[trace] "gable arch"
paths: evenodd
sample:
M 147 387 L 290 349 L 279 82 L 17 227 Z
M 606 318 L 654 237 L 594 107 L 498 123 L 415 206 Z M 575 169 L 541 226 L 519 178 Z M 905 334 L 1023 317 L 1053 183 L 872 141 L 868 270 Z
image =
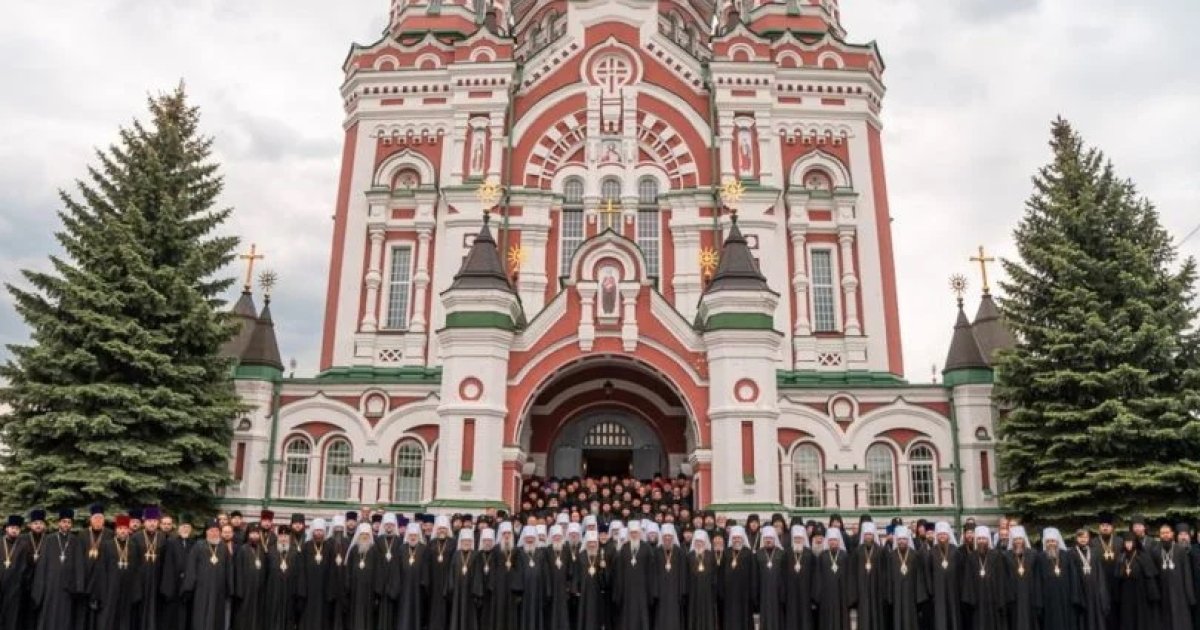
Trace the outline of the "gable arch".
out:
M 435 180 L 435 170 L 433 164 L 421 154 L 409 149 L 405 149 L 390 156 L 379 165 L 372 179 L 372 186 L 377 187 L 390 187 L 396 175 L 405 168 L 411 168 L 419 174 L 422 185 L 432 184 Z
M 802 186 L 804 174 L 815 168 L 824 171 L 831 177 L 836 188 L 853 188 L 850 172 L 840 159 L 822 150 L 816 150 L 805 155 L 795 161 L 792 166 L 789 179 L 791 186 Z

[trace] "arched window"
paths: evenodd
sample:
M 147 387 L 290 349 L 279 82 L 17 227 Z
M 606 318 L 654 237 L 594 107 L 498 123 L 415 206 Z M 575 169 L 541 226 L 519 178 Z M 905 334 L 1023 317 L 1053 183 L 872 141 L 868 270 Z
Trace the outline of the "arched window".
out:
M 294 438 L 285 445 L 284 452 L 284 481 L 283 496 L 291 498 L 304 498 L 308 495 L 310 458 L 312 451 L 311 444 L 305 438 Z
M 403 504 L 416 504 L 421 502 L 423 481 L 423 448 L 415 440 L 407 439 L 400 442 L 395 450 L 393 477 L 393 502 Z
M 909 452 L 909 464 L 911 488 L 911 499 L 913 505 L 934 505 L 936 501 L 935 479 L 934 475 L 935 457 L 932 448 L 924 444 L 919 444 L 912 447 Z
M 893 506 L 895 502 L 894 457 L 891 448 L 884 444 L 874 444 L 866 451 L 866 469 L 868 473 L 868 488 L 867 497 L 868 505 L 874 507 L 884 507 Z
M 563 190 L 564 198 L 561 216 L 560 243 L 560 275 L 566 275 L 569 271 L 570 264 L 575 252 L 584 240 L 584 208 L 583 204 L 584 186 L 583 180 L 578 177 L 571 177 L 565 180 Z
M 645 176 L 638 181 L 638 202 L 636 234 L 637 242 L 642 251 L 647 263 L 647 276 L 659 276 L 660 260 L 660 220 L 658 200 L 659 194 L 659 183 L 657 179 L 651 176 Z
M 342 438 L 334 441 L 327 447 L 325 457 L 323 483 L 323 499 L 328 500 L 345 500 L 350 498 L 350 487 L 351 483 L 350 466 L 352 459 L 352 451 L 350 443 Z
M 794 489 L 794 506 L 800 508 L 816 508 L 822 506 L 823 486 L 821 454 L 814 444 L 802 444 L 795 449 L 792 454 L 792 473 Z
M 621 181 L 616 178 L 610 177 L 602 180 L 601 190 L 602 204 L 611 201 L 615 204 L 619 204 L 622 192 L 622 188 Z

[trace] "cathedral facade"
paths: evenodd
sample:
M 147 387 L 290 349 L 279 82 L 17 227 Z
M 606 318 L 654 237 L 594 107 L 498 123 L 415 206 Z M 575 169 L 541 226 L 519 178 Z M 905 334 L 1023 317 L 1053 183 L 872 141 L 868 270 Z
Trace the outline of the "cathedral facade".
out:
M 880 116 L 884 63 L 875 44 L 850 44 L 834 0 L 392 0 L 389 25 L 378 42 L 353 46 L 344 63 L 344 139 L 318 376 L 284 379 L 267 307 L 258 313 L 248 292 L 234 310 L 245 326 L 227 350 L 239 359 L 236 384 L 251 410 L 236 426 L 228 506 L 327 510 L 379 504 L 401 510 L 467 511 L 512 505 L 528 476 L 687 475 L 702 506 L 725 512 L 859 513 L 954 516 L 998 514 L 990 359 L 1009 339 L 987 294 L 973 323 L 959 310 L 941 385 L 905 382 Z

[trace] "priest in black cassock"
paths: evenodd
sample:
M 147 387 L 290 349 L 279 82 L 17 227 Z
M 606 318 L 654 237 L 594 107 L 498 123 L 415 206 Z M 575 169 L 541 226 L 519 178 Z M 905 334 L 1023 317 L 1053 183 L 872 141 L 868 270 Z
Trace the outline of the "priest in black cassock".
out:
M 374 535 L 369 522 L 357 524 L 345 563 L 345 607 L 343 617 L 344 629 L 349 630 L 371 630 L 376 627 L 378 602 L 376 594 L 376 573 L 383 569 L 383 561 L 376 547 Z
M 617 605 L 619 614 L 618 627 L 622 630 L 647 630 L 651 627 L 650 608 L 652 600 L 656 595 L 653 590 L 657 577 L 657 568 L 654 562 L 655 553 L 650 544 L 642 539 L 643 529 L 639 520 L 629 522 L 628 543 L 619 549 L 613 568 L 614 601 Z
M 141 592 L 140 601 L 135 613 L 133 627 L 137 630 L 170 630 L 164 623 L 163 596 L 161 592 L 164 581 L 163 570 L 166 559 L 167 536 L 160 531 L 161 511 L 157 506 L 148 506 L 142 509 L 142 529 L 132 535 L 133 545 L 133 553 L 139 558 L 140 566 L 137 586 Z
M 887 560 L 883 563 L 885 572 L 885 600 L 890 610 L 890 621 L 882 626 L 894 630 L 919 630 L 920 624 L 918 611 L 927 598 L 927 584 L 924 574 L 924 565 L 920 558 L 920 552 L 914 548 L 912 533 L 902 525 L 896 528 L 893 534 L 894 548 L 887 552 Z
M 1159 545 L 1152 550 L 1152 556 L 1159 571 L 1159 585 L 1161 593 L 1160 608 L 1161 627 L 1165 630 L 1192 630 L 1191 606 L 1195 604 L 1194 582 L 1188 548 L 1190 545 L 1179 544 L 1175 539 L 1175 532 L 1169 524 L 1163 523 L 1159 529 Z M 1180 524 L 1178 528 L 1182 531 L 1189 527 L 1185 524 Z
M 1091 543 L 1090 532 L 1082 528 L 1075 533 L 1075 547 L 1070 551 L 1069 556 L 1076 572 L 1080 577 L 1081 588 L 1078 619 L 1078 630 L 1106 630 L 1109 610 L 1108 577 L 1104 575 L 1104 565 L 1099 554 Z
M 730 529 L 730 546 L 723 554 L 719 572 L 717 590 L 721 608 L 721 629 L 726 630 L 753 630 L 753 601 L 751 575 L 753 570 L 754 556 L 748 545 L 747 533 L 743 527 L 735 526 Z
M 964 569 L 963 599 L 971 609 L 973 630 L 1005 630 L 1008 626 L 1008 609 L 1014 599 L 1007 563 L 1002 555 L 991 547 L 990 529 L 985 526 L 978 526 L 975 530 L 974 546 L 976 551 L 968 554 Z
M 1042 603 L 1041 628 L 1060 628 L 1071 630 L 1076 628 L 1077 612 L 1082 602 L 1081 597 L 1082 586 L 1079 574 L 1059 530 L 1055 528 L 1045 528 L 1042 535 L 1043 552 L 1041 556 L 1041 568 L 1039 572 Z
M 404 543 L 399 552 L 400 570 L 389 579 L 385 595 L 396 602 L 397 616 L 395 630 L 422 630 L 425 610 L 425 597 L 430 587 L 429 576 L 426 566 L 427 555 L 420 524 L 415 519 L 406 526 Z
M 59 511 L 56 532 L 48 534 L 43 544 L 42 557 L 37 564 L 32 587 L 32 599 L 40 612 L 36 630 L 77 630 L 74 601 L 75 596 L 82 588 L 83 549 L 72 532 L 74 513 L 70 508 Z
M 813 585 L 814 599 L 818 608 L 817 614 L 818 622 L 817 627 L 821 630 L 851 630 L 851 619 L 850 610 L 854 606 L 856 582 L 850 557 L 842 548 L 842 537 L 841 530 L 835 527 L 827 530 L 825 536 L 826 549 L 819 554 Z
M 881 630 L 887 627 L 884 611 L 884 572 L 881 565 L 886 552 L 877 540 L 875 523 L 871 521 L 863 521 L 860 526 L 859 542 L 851 553 L 853 570 L 855 577 L 856 586 L 857 630 Z
M 245 532 L 245 543 L 238 547 L 234 555 L 232 601 L 232 630 L 260 630 L 266 623 L 263 596 L 269 569 L 266 559 L 266 551 L 263 547 L 261 531 L 255 526 Z
M 1098 557 L 1103 568 L 1102 573 L 1110 604 L 1105 617 L 1105 630 L 1120 630 L 1116 608 L 1117 579 L 1120 568 L 1117 558 L 1123 547 L 1121 537 L 1114 531 L 1115 515 L 1109 512 L 1100 513 L 1098 533 L 1092 540 L 1093 554 Z
M 569 628 L 570 624 L 569 604 L 571 579 L 571 554 L 565 539 L 565 533 L 561 525 L 556 524 L 549 529 L 550 545 L 544 548 L 545 562 L 549 572 L 549 599 L 547 613 L 547 628 Z
M 174 628 L 187 628 L 191 615 L 191 604 L 182 591 L 182 587 L 191 553 L 198 542 L 193 535 L 193 525 L 185 518 L 181 518 L 176 535 L 167 539 L 161 585 L 159 590 L 163 600 L 162 604 L 163 608 L 161 630 L 168 630 Z
M 96 599 L 100 602 L 96 626 L 101 630 L 131 630 L 135 611 L 142 597 L 142 592 L 137 583 L 141 560 L 135 551 L 131 536 L 131 518 L 127 515 L 118 515 L 115 520 L 115 534 L 103 541 L 99 562 L 95 568 Z
M 1037 625 L 1043 608 L 1042 585 L 1044 566 L 1037 551 L 1032 548 L 1025 527 L 1014 524 L 1010 529 L 1010 549 L 1003 553 L 1008 561 L 1008 575 L 1010 576 L 1013 602 L 1008 616 L 1011 630 L 1037 630 Z
M 337 554 L 332 542 L 327 540 L 326 520 L 319 518 L 313 520 L 309 534 L 310 539 L 304 543 L 301 552 L 301 566 L 297 568 L 303 573 L 298 578 L 301 585 L 300 595 L 304 605 L 299 618 L 299 630 L 326 630 L 334 627 L 334 601 L 341 594 L 334 572 Z
M 19 536 L 25 519 L 20 515 L 10 515 L 7 521 L 4 536 L 0 543 L 3 547 L 3 564 L 0 568 L 0 630 L 20 630 L 21 610 L 25 597 L 25 582 L 31 554 L 31 547 Z
M 490 551 L 491 569 L 486 579 L 487 594 L 483 611 L 481 615 L 481 625 L 485 628 L 500 630 L 517 630 L 519 623 L 517 596 L 511 588 L 517 572 L 515 565 L 516 550 L 512 521 L 503 521 L 498 525 L 499 543 Z
M 962 557 L 957 551 L 956 542 L 952 528 L 948 522 L 942 521 L 935 524 L 933 542 L 925 555 L 924 562 L 930 602 L 929 612 L 930 616 L 928 625 L 933 630 L 963 630 L 960 613 L 961 609 L 961 591 L 960 586 Z
M 456 547 L 449 517 L 445 515 L 436 516 L 433 538 L 426 547 L 427 560 L 426 565 L 429 572 L 429 584 L 426 629 L 431 630 L 446 630 L 449 614 L 449 601 L 446 596 L 445 587 L 449 579 L 449 574 L 451 557 Z
M 751 589 L 755 607 L 759 614 L 759 622 L 758 626 L 760 630 L 781 630 L 783 625 L 784 574 L 786 565 L 784 561 L 784 551 L 781 547 L 775 526 L 769 525 L 762 529 L 760 546 L 756 554 L 751 577 L 752 581 Z
M 232 560 L 227 547 L 221 540 L 219 523 L 214 519 L 207 524 L 204 540 L 193 547 L 187 560 L 181 591 L 184 597 L 191 600 L 190 630 L 225 630 L 228 626 L 227 612 L 232 579 Z
M 812 579 L 816 569 L 815 564 L 816 559 L 809 547 L 807 531 L 805 525 L 797 524 L 791 527 L 791 544 L 786 554 L 784 580 L 784 627 L 793 630 L 813 630 L 815 624 Z
M 688 594 L 687 587 L 687 566 L 686 553 L 680 545 L 676 528 L 673 523 L 664 523 L 661 528 L 660 539 L 655 566 L 657 578 L 654 590 L 657 602 L 654 606 L 654 629 L 659 630 L 680 630 L 685 627 L 683 603 Z
M 479 532 L 479 547 L 477 551 L 477 566 L 482 594 L 478 603 L 478 609 L 479 627 L 493 629 L 498 627 L 493 615 L 494 614 L 492 580 L 494 575 L 499 571 L 498 566 L 502 564 L 499 556 L 494 553 L 496 546 L 496 531 L 486 524 Z
M 464 527 L 458 533 L 458 549 L 454 552 L 450 567 L 449 580 L 446 586 L 446 593 L 450 603 L 448 626 L 449 630 L 479 630 L 479 609 L 484 593 L 484 581 L 482 571 L 481 555 L 474 550 L 474 534 L 472 529 Z
M 33 602 L 32 585 L 38 565 L 44 556 L 44 544 L 48 537 L 46 529 L 46 511 L 42 509 L 35 509 L 30 512 L 28 532 L 21 536 L 21 543 L 29 549 L 28 556 L 29 560 L 24 574 L 22 590 L 23 594 L 20 609 L 20 617 L 16 628 L 27 629 L 37 628 L 38 611 Z
M 292 539 L 292 530 L 286 526 L 280 526 L 273 543 L 267 547 L 267 576 L 263 594 L 264 630 L 292 630 L 296 627 L 300 605 L 300 577 L 302 573 L 302 562 L 298 546 Z
M 538 537 L 537 528 L 528 524 L 521 531 L 521 543 L 516 553 L 510 585 L 519 598 L 519 610 L 518 629 L 523 630 L 557 630 L 545 627 L 549 596 L 549 571 L 537 545 Z
M 1122 541 L 1122 550 L 1118 557 L 1118 571 L 1117 588 L 1112 597 L 1118 606 L 1119 620 L 1118 627 L 1124 630 L 1159 630 L 1158 606 L 1161 598 L 1158 586 L 1158 570 L 1150 553 L 1143 548 L 1143 539 L 1136 536 L 1127 536 Z
M 105 526 L 104 505 L 94 504 L 89 508 L 90 514 L 88 526 L 78 534 L 78 544 L 85 549 L 85 554 L 79 557 L 82 562 L 82 574 L 79 595 L 75 603 L 77 609 L 76 622 L 80 630 L 97 630 L 99 626 L 100 603 L 99 594 L 102 588 L 97 582 L 97 568 L 101 560 L 106 541 L 113 535 Z
M 399 521 L 395 513 L 385 513 L 380 520 L 382 530 L 375 543 L 377 553 L 381 561 L 379 570 L 374 573 L 375 582 L 374 589 L 379 601 L 379 607 L 377 613 L 377 626 L 390 630 L 396 625 L 396 600 L 387 594 L 389 581 L 398 580 L 401 567 L 400 551 L 402 541 L 397 531 Z
M 572 573 L 573 585 L 573 592 L 577 600 L 574 630 L 602 630 L 607 619 L 605 587 L 608 571 L 600 545 L 598 531 L 589 531 L 584 534 L 584 543 L 582 552 L 578 556 Z M 484 625 L 485 628 L 496 627 Z
M 709 548 L 709 534 L 703 529 L 695 531 L 687 560 L 688 573 L 687 580 L 687 590 L 686 627 L 690 630 L 716 630 L 719 618 L 716 589 L 719 565 L 713 553 Z

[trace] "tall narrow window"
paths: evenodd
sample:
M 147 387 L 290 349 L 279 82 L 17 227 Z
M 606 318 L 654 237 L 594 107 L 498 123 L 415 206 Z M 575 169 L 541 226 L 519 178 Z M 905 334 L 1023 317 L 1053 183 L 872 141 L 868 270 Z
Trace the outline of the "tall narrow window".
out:
M 310 457 L 312 453 L 312 448 L 309 442 L 302 438 L 296 438 L 287 443 L 284 450 L 284 481 L 283 496 L 291 498 L 304 498 L 308 495 Z
M 811 279 L 813 306 L 813 323 L 815 332 L 832 332 L 837 330 L 834 277 L 832 259 L 832 251 L 819 249 L 811 251 Z
M 415 504 L 420 503 L 423 483 L 423 449 L 416 441 L 409 439 L 401 442 L 396 448 L 395 455 L 393 481 L 393 488 L 394 502 L 402 504 Z
M 866 467 L 868 474 L 868 486 L 867 495 L 868 505 L 872 507 L 886 507 L 893 506 L 895 502 L 894 483 L 894 458 L 892 450 L 886 444 L 874 444 L 866 451 Z
M 388 304 L 386 318 L 386 327 L 390 329 L 405 329 L 408 325 L 408 317 L 411 281 L 411 247 L 393 247 L 391 261 L 388 291 Z
M 912 501 L 912 505 L 932 505 L 936 503 L 935 480 L 934 474 L 935 460 L 934 453 L 929 446 L 922 444 L 913 447 L 909 453 L 909 463 Z
M 622 192 L 620 180 L 611 177 L 603 180 L 601 184 L 601 196 L 600 221 L 601 229 L 611 229 L 618 233 L 622 232 L 621 196 Z
M 792 471 L 794 486 L 794 506 L 800 508 L 814 508 L 821 507 L 823 491 L 822 468 L 820 453 L 813 444 L 802 444 L 793 451 L 792 458 Z
M 573 177 L 566 180 L 564 184 L 564 200 L 561 215 L 560 246 L 560 275 L 567 275 L 575 252 L 584 240 L 584 215 L 583 201 L 584 187 L 583 180 L 577 177 Z
M 638 185 L 639 201 L 637 215 L 637 243 L 642 251 L 647 263 L 647 276 L 659 276 L 660 240 L 660 220 L 658 200 L 659 186 L 657 179 L 648 176 L 642 178 Z
M 615 204 L 619 204 L 621 195 L 621 183 L 618 179 L 610 177 L 603 180 L 601 190 L 602 203 L 607 204 L 610 200 Z
M 235 458 L 233 475 L 235 482 L 240 482 L 244 480 L 245 464 L 247 445 L 245 442 L 237 442 L 235 452 Z
M 981 484 L 983 492 L 990 492 L 992 488 L 991 485 L 991 475 L 989 461 L 989 456 L 987 451 L 980 451 L 980 466 Z
M 323 499 L 328 500 L 346 500 L 350 498 L 351 475 L 349 469 L 352 457 L 351 447 L 348 441 L 340 439 L 330 444 L 326 451 L 323 482 Z

